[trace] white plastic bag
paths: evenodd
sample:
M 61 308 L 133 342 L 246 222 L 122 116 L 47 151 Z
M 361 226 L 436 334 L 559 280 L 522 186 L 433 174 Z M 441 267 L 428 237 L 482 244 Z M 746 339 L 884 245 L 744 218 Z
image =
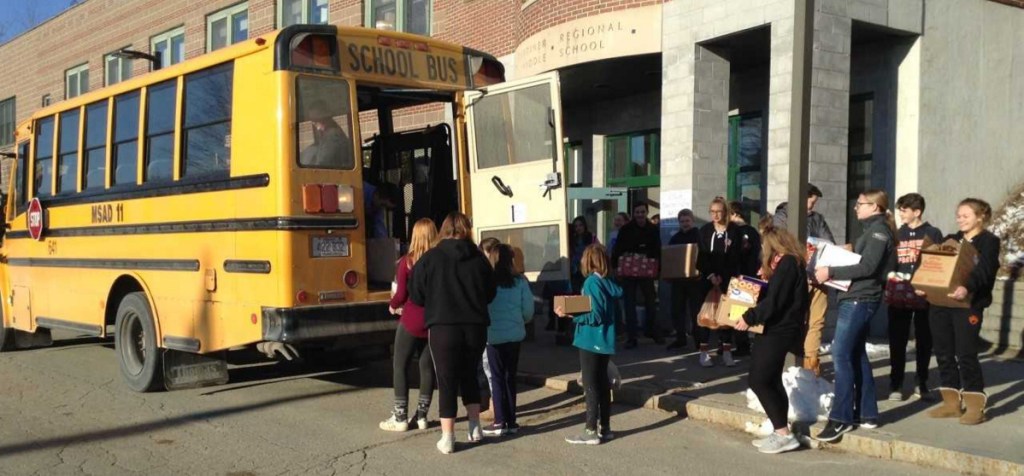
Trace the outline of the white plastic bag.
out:
M 788 368 L 781 378 L 789 399 L 788 420 L 799 422 L 813 422 L 826 418 L 830 411 L 834 394 L 834 387 L 832 383 L 822 378 L 816 376 L 809 370 L 794 366 Z M 749 408 L 764 414 L 763 407 L 752 390 L 748 389 L 746 394 Z M 749 432 L 756 427 L 751 422 L 747 428 Z

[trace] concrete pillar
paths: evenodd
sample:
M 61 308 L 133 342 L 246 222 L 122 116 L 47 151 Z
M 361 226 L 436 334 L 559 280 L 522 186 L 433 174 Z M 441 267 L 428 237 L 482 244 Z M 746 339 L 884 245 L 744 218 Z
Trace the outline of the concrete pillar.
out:
M 705 207 L 716 196 L 725 196 L 727 186 L 728 158 L 728 117 L 730 66 L 729 61 L 712 50 L 702 46 L 697 46 L 695 61 L 695 77 L 696 87 L 693 106 L 694 121 L 693 138 L 693 206 L 698 215 L 705 213 Z

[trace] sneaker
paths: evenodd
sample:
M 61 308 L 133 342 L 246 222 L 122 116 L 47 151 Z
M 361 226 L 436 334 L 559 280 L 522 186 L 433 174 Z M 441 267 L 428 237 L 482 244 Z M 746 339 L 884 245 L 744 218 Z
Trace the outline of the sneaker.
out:
M 409 425 L 404 416 L 400 416 L 393 413 L 389 418 L 379 423 L 379 428 L 386 431 L 401 432 L 407 431 Z
M 774 433 L 773 433 L 768 436 L 762 438 L 758 438 L 751 441 L 752 446 L 756 448 L 760 448 L 766 444 Z
M 732 367 L 736 366 L 736 362 L 733 358 L 732 352 L 727 350 L 723 352 L 722 359 L 724 364 L 728 367 Z
M 794 450 L 800 447 L 800 443 L 793 434 L 781 435 L 773 433 L 767 437 L 762 445 L 758 449 L 759 452 L 767 454 L 777 454 Z
M 666 350 L 671 351 L 685 348 L 687 344 L 685 336 L 681 338 L 678 338 L 666 347 Z
M 827 344 L 822 344 L 819 348 L 819 356 L 822 356 L 830 354 L 831 344 L 829 343 L 825 343 Z
M 918 398 L 924 401 L 932 401 L 936 400 L 926 385 L 922 385 L 917 388 L 914 393 L 914 397 Z
M 441 439 L 437 442 L 436 446 L 439 451 L 443 454 L 452 454 L 455 450 L 455 442 L 454 433 L 442 433 Z
M 471 421 L 469 423 L 468 442 L 473 443 L 480 443 L 483 439 L 483 435 L 479 421 L 475 422 Z
M 506 433 L 509 434 L 517 434 L 520 428 L 520 425 L 514 423 L 512 424 L 507 424 L 506 427 Z
M 902 401 L 903 399 L 902 394 L 899 390 L 895 390 L 889 393 L 888 400 L 891 401 Z
M 869 420 L 864 420 L 859 423 L 857 427 L 868 429 L 876 429 L 879 425 L 877 419 L 867 419 Z
M 840 438 L 844 434 L 852 430 L 853 426 L 849 424 L 842 423 L 834 420 L 829 420 L 824 429 L 815 436 L 814 439 L 824 442 L 832 442 Z
M 574 436 L 566 437 L 565 441 L 571 444 L 592 445 L 597 445 L 601 443 L 601 439 L 597 432 L 593 430 L 587 430 L 585 429 L 583 433 Z
M 599 436 L 602 441 L 610 441 L 614 439 L 616 434 L 608 428 L 600 427 L 598 432 Z
M 638 343 L 637 339 L 633 338 L 626 340 L 624 347 L 626 349 L 633 349 L 637 347 Z
M 710 355 L 706 352 L 701 352 L 699 356 L 699 364 L 703 367 L 713 367 L 714 363 L 711 359 Z
M 493 423 L 482 428 L 482 432 L 484 436 L 503 436 L 509 433 L 507 429 L 505 424 L 501 423 Z
M 415 415 L 414 420 L 416 425 L 419 430 L 426 430 L 429 426 L 429 422 L 427 418 L 427 412 L 418 410 Z

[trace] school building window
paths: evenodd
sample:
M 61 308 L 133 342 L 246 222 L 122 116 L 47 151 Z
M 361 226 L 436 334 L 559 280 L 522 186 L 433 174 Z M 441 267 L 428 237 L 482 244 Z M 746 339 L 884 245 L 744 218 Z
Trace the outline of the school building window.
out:
M 68 69 L 66 72 L 65 93 L 66 100 L 88 92 L 89 82 L 89 70 L 88 63 Z
M 131 59 L 122 57 L 116 52 L 104 55 L 105 75 L 105 80 L 104 82 L 106 86 L 112 85 L 131 78 Z
M 372 28 L 399 31 L 427 36 L 430 34 L 430 22 L 431 0 L 371 0 L 366 3 L 365 17 L 367 21 L 366 26 Z
M 248 21 L 248 3 L 242 3 L 237 5 L 221 10 L 207 17 L 207 51 L 213 51 L 247 39 L 249 30 Z
M 0 146 L 6 146 L 14 142 L 15 122 L 15 97 L 11 97 L 0 102 Z
M 647 131 L 606 137 L 605 145 L 607 186 L 636 188 L 643 187 L 658 187 L 660 183 L 659 131 Z
M 49 106 L 52 102 L 52 98 L 50 94 L 44 94 L 41 99 L 41 107 L 45 107 Z
M 159 67 L 164 67 L 179 63 L 184 60 L 184 27 L 179 27 L 151 38 L 151 53 L 158 57 Z
M 297 24 L 327 24 L 329 21 L 328 10 L 329 0 L 282 0 L 278 2 L 278 25 L 281 28 Z

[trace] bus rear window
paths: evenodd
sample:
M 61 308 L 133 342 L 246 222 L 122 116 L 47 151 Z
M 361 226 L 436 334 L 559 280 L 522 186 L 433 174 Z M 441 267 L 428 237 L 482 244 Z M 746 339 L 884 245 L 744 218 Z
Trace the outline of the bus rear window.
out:
M 352 170 L 355 164 L 352 139 L 352 119 L 348 84 L 340 80 L 310 77 L 298 77 L 296 85 L 297 109 L 295 123 L 298 166 L 306 168 L 337 169 Z

